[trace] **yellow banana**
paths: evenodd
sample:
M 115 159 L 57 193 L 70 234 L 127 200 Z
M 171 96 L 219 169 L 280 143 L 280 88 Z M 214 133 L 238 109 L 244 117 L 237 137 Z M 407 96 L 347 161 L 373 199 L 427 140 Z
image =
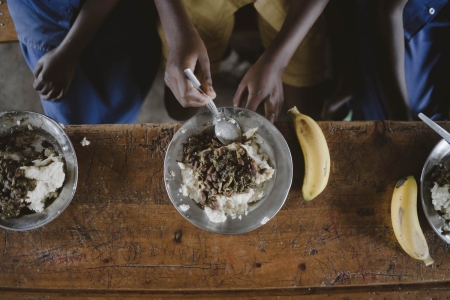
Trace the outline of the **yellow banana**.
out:
M 417 209 L 417 183 L 413 176 L 409 176 L 399 180 L 395 187 L 392 198 L 391 207 L 391 216 L 392 224 L 396 238 L 405 252 L 413 258 L 424 261 L 427 266 L 434 262 L 432 258 L 430 257 L 427 243 L 419 223 Z
M 295 106 L 288 111 L 292 115 L 296 134 L 300 144 L 304 158 L 305 164 L 305 171 L 302 191 L 304 199 L 308 201 L 313 199 L 321 193 L 325 188 L 328 182 L 330 171 L 330 155 L 328 146 L 324 135 L 320 127 L 313 119 L 306 115 L 300 113 Z

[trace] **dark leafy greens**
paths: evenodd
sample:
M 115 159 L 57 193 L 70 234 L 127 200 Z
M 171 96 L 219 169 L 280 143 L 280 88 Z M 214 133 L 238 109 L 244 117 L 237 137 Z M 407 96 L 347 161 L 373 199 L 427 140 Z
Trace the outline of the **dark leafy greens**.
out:
M 228 197 L 235 193 L 245 193 L 251 188 L 256 188 L 255 180 L 258 173 L 264 173 L 267 169 L 260 169 L 254 159 L 249 156 L 245 148 L 238 143 L 236 149 L 230 149 L 222 145 L 216 137 L 209 133 L 206 132 L 190 137 L 187 142 L 183 146 L 183 163 L 190 165 L 193 169 L 194 173 L 198 180 L 204 183 L 205 188 L 201 192 L 201 204 L 209 206 L 212 209 L 219 209 L 216 196 L 221 195 Z M 243 136 L 244 143 L 249 143 L 245 136 Z
M 23 131 L 17 131 L 10 135 L 0 137 L 0 211 L 2 219 L 6 219 L 18 217 L 22 209 L 29 205 L 25 200 L 27 193 L 35 189 L 36 185 L 36 180 L 24 177 L 24 171 L 20 167 L 33 165 L 32 159 L 43 159 L 44 155 L 27 147 L 25 147 L 18 141 L 22 135 Z M 51 148 L 51 144 L 44 140 L 41 145 L 45 148 Z

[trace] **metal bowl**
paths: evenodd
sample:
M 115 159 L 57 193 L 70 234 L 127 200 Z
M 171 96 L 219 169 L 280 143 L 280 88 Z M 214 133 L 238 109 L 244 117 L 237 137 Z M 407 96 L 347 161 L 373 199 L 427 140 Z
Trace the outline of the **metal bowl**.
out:
M 270 164 L 275 170 L 273 177 L 263 184 L 262 188 L 266 196 L 260 200 L 249 205 L 248 215 L 243 215 L 242 219 L 227 217 L 227 221 L 220 223 L 211 222 L 202 208 L 193 200 L 179 192 L 182 182 L 181 174 L 177 162 L 182 160 L 182 147 L 190 136 L 208 130 L 213 130 L 214 118 L 209 111 L 196 115 L 185 123 L 181 127 L 175 134 L 167 150 L 164 165 L 164 175 L 167 191 L 172 202 L 182 216 L 199 228 L 212 232 L 224 234 L 239 234 L 248 232 L 261 226 L 276 215 L 285 202 L 292 182 L 293 172 L 293 167 L 291 153 L 284 138 L 275 126 L 262 116 L 252 111 L 246 109 L 229 107 L 219 109 L 225 116 L 234 118 L 240 126 L 243 132 L 258 126 L 257 138 L 263 141 L 260 145 L 260 150 L 268 155 Z M 185 212 L 180 209 L 181 204 L 186 204 L 191 207 Z
M 35 229 L 44 225 L 50 222 L 59 216 L 70 203 L 75 193 L 78 179 L 78 165 L 76 155 L 72 143 L 59 123 L 48 117 L 38 113 L 27 111 L 8 111 L 0 113 L 0 135 L 6 135 L 19 128 L 17 126 L 26 126 L 30 125 L 33 130 L 29 130 L 33 135 L 34 140 L 33 145 L 39 150 L 40 144 L 42 140 L 46 140 L 51 143 L 56 151 L 64 157 L 66 177 L 61 191 L 57 198 L 47 207 L 41 213 L 21 214 L 19 217 L 5 220 L 0 218 L 0 227 L 12 230 L 21 231 Z
M 431 174 L 435 166 L 448 159 L 450 159 L 450 145 L 446 141 L 442 139 L 434 148 L 429 155 L 424 165 L 422 172 L 420 181 L 421 199 L 424 212 L 427 219 L 429 223 L 438 236 L 447 243 L 450 244 L 450 236 L 443 234 L 441 229 L 445 222 L 444 220 L 438 213 L 434 208 L 431 197 L 431 189 L 434 184 L 431 179 Z

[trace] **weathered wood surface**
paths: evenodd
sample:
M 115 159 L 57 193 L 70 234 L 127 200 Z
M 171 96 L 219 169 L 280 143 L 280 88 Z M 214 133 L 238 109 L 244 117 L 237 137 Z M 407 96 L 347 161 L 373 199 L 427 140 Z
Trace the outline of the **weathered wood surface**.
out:
M 79 164 L 79 182 L 75 197 L 67 209 L 54 221 L 39 229 L 26 232 L 0 231 L 0 294 L 13 298 L 19 295 L 42 295 L 57 298 L 63 295 L 74 297 L 101 297 L 118 293 L 138 298 L 152 294 L 167 298 L 189 295 L 199 297 L 249 297 L 258 295 L 262 297 L 308 295 L 313 299 L 354 297 L 395 299 L 433 297 L 444 300 L 450 292 L 450 247 L 435 235 L 419 210 L 422 224 L 435 265 L 428 267 L 404 253 L 395 239 L 390 220 L 390 200 L 395 183 L 404 176 L 412 174 L 419 180 L 422 167 L 430 151 L 440 138 L 422 122 L 320 122 L 330 148 L 332 162 L 330 180 L 325 192 L 313 201 L 307 202 L 300 196 L 303 176 L 303 158 L 294 133 L 287 123 L 277 124 L 292 151 L 294 166 L 294 181 L 286 203 L 277 215 L 265 225 L 247 234 L 228 236 L 205 232 L 192 225 L 177 212 L 167 195 L 163 178 L 163 162 L 166 148 L 179 125 L 170 124 L 67 126 L 66 130 L 75 146 Z M 84 148 L 79 144 L 84 136 L 92 143 Z M 450 129 L 450 123 L 442 123 L 444 128 Z
M 14 24 L 9 12 L 6 0 L 0 0 L 0 43 L 5 42 L 16 42 L 18 41 L 17 32 L 16 32 Z

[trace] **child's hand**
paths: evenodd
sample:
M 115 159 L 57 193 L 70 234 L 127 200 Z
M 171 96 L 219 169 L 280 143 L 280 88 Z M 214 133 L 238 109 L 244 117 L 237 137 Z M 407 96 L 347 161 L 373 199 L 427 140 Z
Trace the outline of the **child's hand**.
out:
M 268 120 L 272 123 L 276 121 L 283 106 L 284 98 L 282 80 L 281 81 L 282 69 L 265 60 L 263 55 L 249 70 L 241 81 L 233 100 L 234 106 L 242 106 L 246 97 L 247 97 L 247 102 L 245 108 L 255 111 L 260 103 L 264 101 L 265 115 Z
M 206 49 L 202 40 L 198 36 L 188 38 L 178 42 L 178 46 L 170 51 L 166 67 L 165 75 L 164 79 L 166 84 L 172 91 L 174 95 L 183 107 L 200 107 L 209 103 L 210 99 L 198 91 L 193 86 L 185 75 L 184 70 L 190 68 L 194 73 L 200 82 L 202 90 L 213 99 L 217 96 L 212 86 L 209 58 Z
M 47 100 L 56 101 L 62 98 L 67 92 L 73 79 L 76 70 L 77 60 L 69 55 L 66 54 L 58 48 L 55 48 L 47 53 L 42 57 L 39 60 L 34 71 L 35 80 L 33 86 L 37 92 L 41 94 L 43 100 Z

